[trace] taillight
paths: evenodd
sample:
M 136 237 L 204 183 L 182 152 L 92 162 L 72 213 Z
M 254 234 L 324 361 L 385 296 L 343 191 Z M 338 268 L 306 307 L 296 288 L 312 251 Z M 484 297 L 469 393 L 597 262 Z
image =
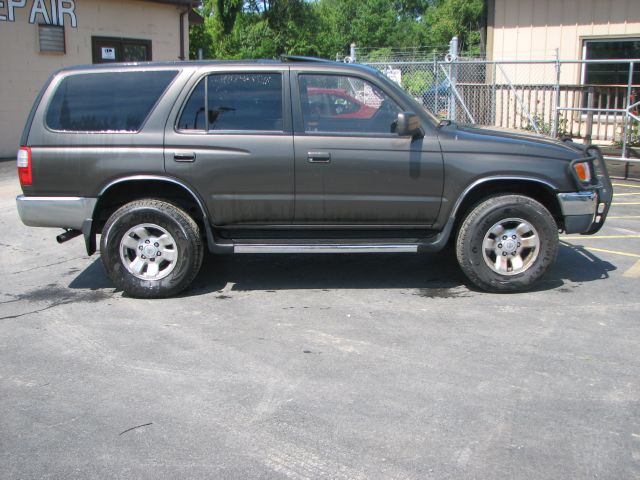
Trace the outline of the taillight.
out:
M 17 154 L 17 160 L 18 174 L 21 185 L 26 186 L 32 185 L 32 158 L 31 149 L 28 147 L 20 147 L 20 148 Z
M 591 182 L 591 170 L 588 162 L 577 162 L 573 164 L 574 170 L 580 182 L 587 184 Z

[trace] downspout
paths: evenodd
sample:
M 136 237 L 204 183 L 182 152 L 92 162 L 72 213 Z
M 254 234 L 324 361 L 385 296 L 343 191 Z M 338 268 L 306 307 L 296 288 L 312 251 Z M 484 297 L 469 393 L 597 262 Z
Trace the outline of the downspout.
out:
M 179 60 L 185 60 L 185 43 L 184 38 L 185 32 L 184 23 L 185 17 L 189 12 L 189 8 L 188 8 L 180 13 L 179 25 L 180 47 L 180 51 Z

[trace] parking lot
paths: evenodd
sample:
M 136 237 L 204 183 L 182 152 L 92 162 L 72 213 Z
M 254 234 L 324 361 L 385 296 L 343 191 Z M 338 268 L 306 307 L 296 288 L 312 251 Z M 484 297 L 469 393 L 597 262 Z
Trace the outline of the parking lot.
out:
M 86 258 L 81 238 L 59 245 L 54 241 L 57 230 L 27 228 L 20 223 L 13 200 L 19 191 L 14 162 L 0 162 L 0 477 L 4 478 L 180 478 L 477 479 L 640 478 L 640 180 L 615 180 L 615 200 L 606 226 L 596 237 L 564 236 L 557 263 L 535 292 L 499 296 L 469 289 L 452 255 L 282 255 L 209 257 L 193 286 L 178 298 L 151 301 L 126 298 L 108 280 L 97 254 Z

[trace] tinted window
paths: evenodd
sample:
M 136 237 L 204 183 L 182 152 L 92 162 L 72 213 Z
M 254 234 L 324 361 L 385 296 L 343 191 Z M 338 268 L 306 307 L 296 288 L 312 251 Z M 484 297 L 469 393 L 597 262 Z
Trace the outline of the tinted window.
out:
M 205 130 L 206 126 L 205 117 L 205 80 L 201 80 L 192 93 L 182 112 L 178 125 L 178 129 L 185 130 Z
M 354 77 L 331 75 L 300 75 L 300 89 L 304 126 L 306 132 L 377 134 L 393 132 L 397 115 L 402 110 L 396 103 L 377 87 L 364 80 Z
M 279 131 L 283 131 L 282 78 L 279 73 L 239 73 L 237 74 L 213 74 L 200 82 L 185 105 L 177 127 L 182 130 L 205 130 Z M 204 104 L 208 104 L 208 116 L 204 115 Z
M 68 76 L 61 81 L 53 97 L 46 115 L 46 123 L 51 129 L 66 131 L 138 131 L 159 98 L 177 73 L 176 71 L 147 71 L 143 72 L 124 72 L 83 74 Z

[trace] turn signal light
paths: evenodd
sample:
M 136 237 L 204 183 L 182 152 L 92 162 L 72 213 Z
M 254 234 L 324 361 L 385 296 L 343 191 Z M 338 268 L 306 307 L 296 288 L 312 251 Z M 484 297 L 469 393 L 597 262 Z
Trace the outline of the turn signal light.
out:
M 20 183 L 24 186 L 28 186 L 32 185 L 32 161 L 31 149 L 28 147 L 20 147 L 17 156 L 17 162 L 18 174 Z
M 591 180 L 591 173 L 589 165 L 587 162 L 580 162 L 573 165 L 574 170 L 576 173 L 579 180 L 583 183 L 589 183 Z

